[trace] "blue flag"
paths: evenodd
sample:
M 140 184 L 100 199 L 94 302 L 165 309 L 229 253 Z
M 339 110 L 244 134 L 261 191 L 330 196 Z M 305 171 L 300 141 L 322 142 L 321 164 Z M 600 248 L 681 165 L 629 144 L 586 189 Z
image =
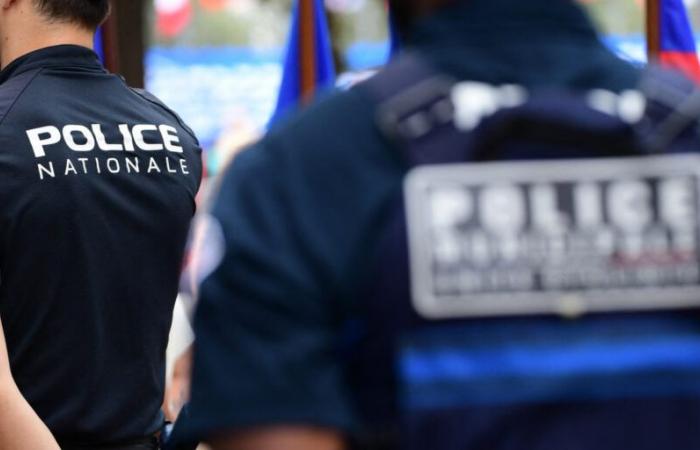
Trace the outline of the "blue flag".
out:
M 291 29 L 289 36 L 284 64 L 283 76 L 276 108 L 272 118 L 271 123 L 289 111 L 300 105 L 307 103 L 321 89 L 333 86 L 336 78 L 331 41 L 323 0 L 296 0 L 294 6 Z
M 103 30 L 101 26 L 96 32 L 94 42 L 94 49 L 98 56 L 103 65 L 105 60 L 104 55 L 104 49 Z
M 400 39 L 398 30 L 390 8 L 388 13 L 389 21 L 389 30 L 390 48 L 389 57 L 391 58 L 399 53 L 401 47 L 400 43 Z

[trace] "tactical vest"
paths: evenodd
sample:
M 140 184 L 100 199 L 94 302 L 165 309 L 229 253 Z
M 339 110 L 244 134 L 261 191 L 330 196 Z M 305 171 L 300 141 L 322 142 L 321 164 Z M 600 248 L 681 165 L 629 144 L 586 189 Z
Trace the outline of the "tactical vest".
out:
M 356 447 L 428 450 L 502 449 L 553 450 L 700 448 L 700 341 L 697 219 L 698 191 L 694 171 L 699 162 L 690 154 L 700 149 L 696 120 L 700 117 L 700 92 L 687 80 L 653 67 L 644 73 L 638 90 L 615 94 L 611 92 L 527 91 L 521 87 L 460 83 L 441 75 L 415 56 L 406 56 L 360 87 L 377 100 L 377 126 L 410 169 L 403 195 L 398 195 L 376 252 L 375 265 L 365 296 L 367 315 L 363 337 L 350 354 L 350 381 L 367 428 Z M 579 232 L 585 219 L 608 230 L 607 239 L 595 231 Z M 633 205 L 633 198 L 647 198 L 649 205 Z M 555 231 L 557 213 L 565 230 Z M 514 230 L 507 239 L 500 228 Z M 508 166 L 488 162 L 508 160 Z M 539 221 L 547 226 L 535 233 Z

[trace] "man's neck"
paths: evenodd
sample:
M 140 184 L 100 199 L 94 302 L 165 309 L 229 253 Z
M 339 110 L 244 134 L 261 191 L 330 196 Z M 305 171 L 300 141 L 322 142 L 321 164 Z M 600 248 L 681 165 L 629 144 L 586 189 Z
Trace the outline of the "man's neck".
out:
M 94 37 L 92 33 L 81 28 L 68 26 L 63 26 L 59 27 L 52 27 L 48 32 L 43 30 L 39 36 L 34 36 L 30 33 L 17 33 L 11 38 L 2 43 L 2 49 L 0 52 L 0 69 L 5 67 L 15 60 L 27 54 L 40 49 L 60 45 L 77 45 L 93 49 L 94 45 L 93 43 Z

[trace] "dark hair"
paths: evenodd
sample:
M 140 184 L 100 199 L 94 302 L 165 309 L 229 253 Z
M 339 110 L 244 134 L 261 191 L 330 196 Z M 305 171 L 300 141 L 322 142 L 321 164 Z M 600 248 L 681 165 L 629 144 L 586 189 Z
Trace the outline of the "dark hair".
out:
M 34 2 L 40 12 L 51 20 L 64 21 L 78 24 L 91 29 L 97 28 L 107 17 L 110 11 L 110 4 L 109 0 L 34 0 Z

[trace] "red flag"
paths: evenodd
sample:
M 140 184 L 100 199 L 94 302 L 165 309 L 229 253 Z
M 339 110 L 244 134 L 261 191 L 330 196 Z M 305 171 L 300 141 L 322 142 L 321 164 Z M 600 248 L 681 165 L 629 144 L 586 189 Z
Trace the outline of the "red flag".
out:
M 156 0 L 155 4 L 156 12 L 156 22 L 158 33 L 165 37 L 171 38 L 176 36 L 183 32 L 192 19 L 192 6 L 190 0 Z

